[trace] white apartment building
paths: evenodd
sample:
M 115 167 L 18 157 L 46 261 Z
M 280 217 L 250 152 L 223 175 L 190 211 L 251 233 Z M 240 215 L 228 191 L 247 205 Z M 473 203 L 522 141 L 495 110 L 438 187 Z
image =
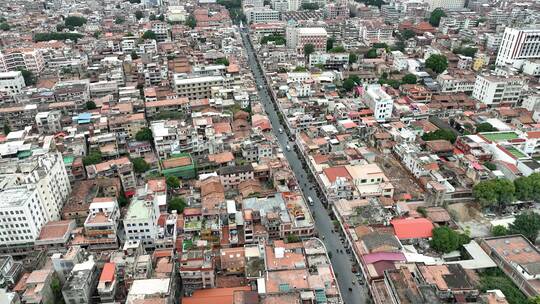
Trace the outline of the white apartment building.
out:
M 244 7 L 248 6 L 253 7 L 263 7 L 264 5 L 264 1 L 262 0 L 243 0 L 242 2 L 242 6 Z
M 491 51 L 496 51 L 500 46 L 502 42 L 502 33 L 487 33 L 486 35 L 485 33 L 486 41 L 486 48 Z
M 2 199 L 0 203 L 0 217 L 1 221 L 0 226 L 1 233 L 0 238 L 0 242 L 5 245 L 19 245 L 27 243 L 32 243 L 39 235 L 41 229 L 47 221 L 47 216 L 44 210 L 44 202 L 39 195 L 35 185 L 22 185 L 24 186 L 15 187 L 2 191 Z
M 287 0 L 288 4 L 288 10 L 291 11 L 297 11 L 301 7 L 302 1 L 300 0 Z
M 432 11 L 437 8 L 439 8 L 451 10 L 460 9 L 464 7 L 465 5 L 465 0 L 427 0 L 425 1 L 429 6 L 429 10 Z
M 479 75 L 478 75 L 475 82 L 472 97 L 483 103 L 491 106 L 495 105 L 496 106 L 502 104 L 515 104 L 520 100 L 525 89 L 526 82 L 523 78 L 514 76 Z
M 365 91 L 363 95 L 363 99 L 367 106 L 373 111 L 375 119 L 378 121 L 385 121 L 391 117 L 393 108 L 393 101 L 391 97 L 386 93 L 380 85 L 375 84 L 365 86 Z
M 532 76 L 540 76 L 540 60 L 535 60 L 533 61 L 527 60 L 523 66 L 523 74 L 529 75 Z
M 383 22 L 375 21 L 363 21 L 359 26 L 360 37 L 364 43 L 368 44 L 379 43 L 392 43 L 394 40 L 393 36 L 392 36 L 394 28 L 391 26 L 387 25 Z
M 277 11 L 282 12 L 288 11 L 289 7 L 289 2 L 285 0 L 275 0 L 271 2 L 271 4 L 272 8 Z
M 0 164 L 0 194 L 2 198 L 0 202 L 0 242 L 7 245 L 23 244 L 33 242 L 39 235 L 42 226 L 49 221 L 55 221 L 60 219 L 60 210 L 70 194 L 71 188 L 61 153 L 49 153 L 17 161 L 8 158 Z
M 536 27 L 528 28 L 511 28 L 507 27 L 504 32 L 497 57 L 496 61 L 496 65 L 512 64 L 518 67 L 523 64 L 523 60 L 530 59 L 540 59 L 540 27 L 537 25 Z
M 221 87 L 226 86 L 227 82 L 225 77 L 221 76 L 212 76 L 194 77 L 188 78 L 183 74 L 174 74 L 173 85 L 178 97 L 186 97 L 190 99 L 202 99 L 211 97 L 211 91 L 213 87 Z
M 348 63 L 349 59 L 349 53 L 327 53 L 317 52 L 309 55 L 309 66 L 312 67 L 320 64 L 332 68 L 337 68 L 337 69 L 341 68 Z
M 245 10 L 245 14 L 248 24 L 255 23 L 264 23 L 278 21 L 280 17 L 280 12 L 276 10 L 265 7 L 253 7 Z
M 300 54 L 302 54 L 304 50 L 304 46 L 311 43 L 314 47 L 316 52 L 326 52 L 326 45 L 328 34 L 325 28 L 319 27 L 311 27 L 307 28 L 301 27 L 287 27 L 286 33 L 287 47 L 294 49 Z
M 118 248 L 117 235 L 118 227 L 118 223 L 120 216 L 120 210 L 116 198 L 108 197 L 103 198 L 95 198 L 89 207 L 89 213 L 84 223 L 84 232 L 86 237 L 90 244 L 89 245 L 91 249 L 114 249 Z
M 167 9 L 167 20 L 171 22 L 185 22 L 187 18 L 188 14 L 185 9 L 184 6 L 173 6 L 169 5 Z
M 441 87 L 441 91 L 446 93 L 455 92 L 472 92 L 474 88 L 476 79 L 473 75 L 467 76 L 459 75 L 441 74 L 437 76 L 437 81 Z
M 6 92 L 10 95 L 14 95 L 20 93 L 22 88 L 26 86 L 24 79 L 20 71 L 13 71 L 11 72 L 0 72 L 0 91 Z
M 125 239 L 127 241 L 140 240 L 144 248 L 155 248 L 155 241 L 158 237 L 159 229 L 157 222 L 160 214 L 159 209 L 159 205 L 157 200 L 157 196 L 148 195 L 147 186 L 138 189 L 129 206 L 123 222 L 124 223 Z
M 137 44 L 137 37 L 133 36 L 126 36 L 128 37 L 123 37 L 121 42 L 120 43 L 120 47 L 123 53 L 129 53 L 135 49 Z
M 152 21 L 152 25 L 151 30 L 155 33 L 156 37 L 157 42 L 161 42 L 169 40 L 169 34 L 168 23 L 159 21 L 155 20 L 157 21 Z
M 60 122 L 62 115 L 61 111 L 55 110 L 56 111 L 38 112 L 35 118 L 38 131 L 41 134 L 51 134 L 56 133 L 62 130 L 62 127 Z
M 8 49 L 0 52 L 0 72 L 15 71 L 21 68 L 32 72 L 35 74 L 40 74 L 45 67 L 45 61 L 41 50 L 37 49 Z
M 391 53 L 393 60 L 393 64 L 392 68 L 397 71 L 407 70 L 408 66 L 408 58 L 400 51 L 392 51 Z
M 153 136 L 154 144 L 157 154 L 160 159 L 165 159 L 170 157 L 173 152 L 179 152 L 179 142 L 178 125 L 178 121 L 173 121 L 170 120 L 166 121 L 153 121 L 150 127 L 152 131 Z

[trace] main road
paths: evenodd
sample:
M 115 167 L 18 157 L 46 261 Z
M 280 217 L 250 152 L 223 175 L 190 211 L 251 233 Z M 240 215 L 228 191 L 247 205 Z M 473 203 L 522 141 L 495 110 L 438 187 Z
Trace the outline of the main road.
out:
M 319 199 L 314 187 L 311 187 L 312 183 L 308 179 L 308 172 L 304 169 L 300 160 L 294 148 L 294 142 L 290 141 L 286 133 L 282 133 L 277 130 L 281 129 L 285 130 L 287 126 L 281 124 L 274 106 L 268 93 L 263 73 L 257 63 L 252 45 L 248 40 L 247 32 L 241 31 L 244 46 L 248 56 L 248 63 L 255 79 L 258 90 L 259 96 L 271 122 L 273 131 L 279 142 L 284 153 L 300 185 L 305 197 L 312 197 L 314 205 L 310 207 L 316 223 L 316 227 L 320 238 L 322 239 L 331 255 L 331 261 L 342 295 L 343 299 L 346 304 L 359 304 L 366 303 L 367 295 L 367 291 L 365 285 L 353 284 L 352 282 L 357 280 L 355 276 L 352 272 L 352 267 L 351 256 L 345 253 L 346 252 L 339 233 L 334 231 L 334 226 L 328 212 Z M 290 152 L 287 146 L 291 147 Z

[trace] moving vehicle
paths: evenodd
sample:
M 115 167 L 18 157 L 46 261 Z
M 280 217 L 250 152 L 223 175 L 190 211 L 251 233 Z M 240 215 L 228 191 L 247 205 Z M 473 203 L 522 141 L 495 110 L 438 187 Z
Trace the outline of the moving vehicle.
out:
M 288 144 L 286 147 L 287 151 L 291 151 L 291 148 Z
M 279 133 L 283 133 L 283 129 L 281 128 L 279 128 Z
M 309 197 L 308 195 L 308 202 L 310 206 L 313 206 L 314 204 L 313 200 L 310 195 Z

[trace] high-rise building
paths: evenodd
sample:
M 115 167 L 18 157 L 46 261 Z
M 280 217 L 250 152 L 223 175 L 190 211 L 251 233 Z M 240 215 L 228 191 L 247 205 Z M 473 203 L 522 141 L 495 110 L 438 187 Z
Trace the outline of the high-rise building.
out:
M 19 69 L 24 69 L 32 72 L 35 74 L 40 74 L 45 67 L 45 61 L 41 50 L 37 49 L 7 49 L 0 52 L 0 72 L 15 71 Z
M 22 88 L 26 86 L 24 79 L 20 71 L 14 71 L 10 72 L 0 72 L 0 91 L 4 91 L 11 95 L 20 93 Z
M 0 242 L 3 246 L 31 244 L 39 235 L 41 228 L 49 221 L 55 221 L 60 219 L 60 210 L 70 194 L 71 188 L 64 164 L 62 155 L 58 153 L 50 153 L 24 159 L 24 161 L 15 161 L 7 158 L 0 166 L 0 194 L 3 198 L 0 202 L 0 230 L 6 233 L 0 235 Z
M 375 119 L 378 121 L 384 121 L 391 117 L 393 108 L 393 101 L 390 95 L 387 94 L 380 85 L 377 84 L 373 85 L 368 85 L 365 89 L 363 96 L 365 102 L 368 107 L 373 111 Z
M 431 11 L 437 8 L 448 9 L 448 10 L 459 9 L 463 8 L 465 5 L 465 0 L 428 0 L 425 2 L 429 4 L 429 8 Z
M 510 64 L 514 65 L 517 63 L 519 64 L 525 60 L 536 59 L 540 58 L 540 27 L 538 26 L 531 28 L 506 28 L 503 35 L 496 61 L 496 65 L 501 65 Z
M 472 97 L 489 106 L 493 106 L 513 104 L 517 103 L 521 99 L 526 82 L 523 78 L 515 76 L 480 75 L 478 75 L 474 87 Z
M 315 51 L 324 52 L 326 49 L 326 45 L 328 34 L 325 28 L 319 27 L 293 27 L 289 26 L 287 29 L 287 47 L 294 49 L 299 53 L 303 53 L 304 49 L 304 46 L 310 44 L 314 46 Z

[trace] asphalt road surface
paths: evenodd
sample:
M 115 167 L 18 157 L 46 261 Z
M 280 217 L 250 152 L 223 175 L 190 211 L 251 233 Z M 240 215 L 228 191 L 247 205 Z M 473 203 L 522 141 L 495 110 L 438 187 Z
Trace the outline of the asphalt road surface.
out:
M 331 261 L 342 295 L 343 299 L 346 304 L 357 304 L 366 303 L 368 296 L 366 285 L 353 284 L 353 280 L 357 282 L 357 277 L 352 273 L 353 257 L 346 253 L 344 245 L 347 242 L 345 238 L 341 238 L 339 232 L 333 232 L 333 224 L 328 214 L 328 210 L 324 206 L 319 199 L 314 189 L 316 186 L 308 180 L 308 172 L 303 168 L 300 160 L 294 149 L 294 142 L 289 140 L 286 132 L 280 133 L 279 128 L 285 130 L 286 126 L 280 124 L 276 110 L 268 94 L 267 89 L 262 72 L 256 62 L 254 51 L 248 40 L 247 34 L 242 31 L 242 36 L 245 48 L 248 55 L 248 63 L 255 78 L 260 98 L 269 117 L 274 133 L 277 138 L 286 157 L 300 185 L 305 197 L 311 197 L 314 204 L 310 208 L 315 219 L 317 231 L 332 256 Z M 291 150 L 289 152 L 286 146 L 290 146 Z M 348 290 L 352 287 L 352 291 Z

